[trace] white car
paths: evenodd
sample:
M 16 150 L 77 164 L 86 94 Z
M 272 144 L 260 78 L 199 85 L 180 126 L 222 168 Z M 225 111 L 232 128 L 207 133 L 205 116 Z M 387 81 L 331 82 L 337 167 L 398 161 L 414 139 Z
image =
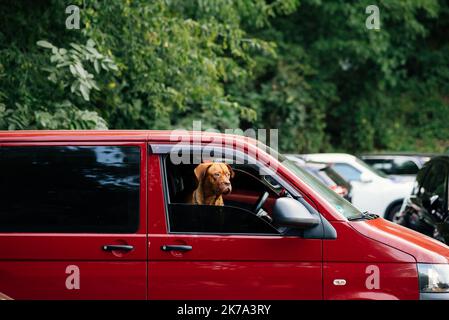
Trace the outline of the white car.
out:
M 338 153 L 323 153 L 317 154 L 298 155 L 306 161 L 312 161 L 329 163 L 333 164 L 332 168 L 343 177 L 352 183 L 352 204 L 361 210 L 371 212 L 379 215 L 391 221 L 395 220 L 395 216 L 399 211 L 405 198 L 409 196 L 412 190 L 414 183 L 413 181 L 397 181 L 389 178 L 381 172 L 374 169 L 358 158 L 350 154 Z

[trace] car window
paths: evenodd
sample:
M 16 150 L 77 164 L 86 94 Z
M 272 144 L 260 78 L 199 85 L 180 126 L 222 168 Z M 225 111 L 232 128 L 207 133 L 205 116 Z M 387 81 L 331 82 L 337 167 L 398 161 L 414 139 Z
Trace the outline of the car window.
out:
M 302 168 L 319 180 L 322 183 L 328 186 L 329 185 L 328 181 L 325 176 L 321 175 L 319 169 L 309 167 L 305 166 L 302 166 Z M 331 185 L 333 184 L 332 182 Z
M 351 187 L 350 183 L 346 180 L 331 167 L 329 166 L 324 169 L 324 170 L 329 177 L 329 178 L 333 180 L 336 185 L 342 186 L 347 188 L 348 189 L 352 188 Z
M 417 174 L 418 170 L 419 172 L 419 168 L 418 166 L 414 161 L 405 159 L 399 159 L 394 159 L 394 167 L 391 174 L 404 175 L 412 175 Z
M 363 160 L 367 163 L 373 167 L 374 169 L 379 170 L 389 175 L 415 175 L 419 171 L 419 167 L 414 161 L 409 158 L 401 157 L 397 157 L 390 159 L 369 159 Z
M 363 161 L 367 163 L 373 168 L 377 170 L 379 170 L 387 174 L 393 174 L 393 164 L 394 166 L 393 160 L 389 159 L 363 159 Z
M 224 206 L 218 206 L 189 203 L 189 196 L 196 189 L 198 182 L 194 174 L 195 164 L 173 164 L 168 156 L 163 159 L 169 199 L 167 206 L 169 232 L 180 233 L 207 234 L 279 234 L 278 229 L 265 219 L 258 216 L 252 210 L 258 199 L 266 190 L 272 196 L 276 196 L 275 192 L 262 182 L 263 178 L 253 166 L 247 165 L 230 165 L 234 169 L 235 177 L 231 181 L 233 189 L 228 199 L 224 196 Z M 270 184 L 274 182 L 271 176 Z
M 363 167 L 367 170 L 381 177 L 387 178 L 387 176 L 383 171 L 379 170 L 376 169 L 369 165 L 364 161 L 358 158 L 355 158 L 355 162 L 359 165 Z
M 140 168 L 140 148 L 132 146 L 53 146 L 49 147 L 0 147 L 0 190 L 1 194 L 0 209 L 0 232 L 57 232 L 116 233 L 133 233 L 138 229 L 139 215 Z
M 358 181 L 360 180 L 361 172 L 352 166 L 342 163 L 334 163 L 332 167 L 335 171 L 347 180 L 352 181 Z
M 170 232 L 193 233 L 220 234 L 278 234 L 277 230 L 267 222 L 261 219 L 250 211 L 242 208 L 225 205 L 226 206 L 195 205 L 185 204 L 170 204 L 168 209 L 169 211 Z
M 326 170 L 324 169 L 319 169 L 317 173 L 325 184 L 328 186 L 335 186 L 336 184 L 334 180 L 330 178 Z
M 283 165 L 293 172 L 298 178 L 309 186 L 314 190 L 325 198 L 330 206 L 334 208 L 339 214 L 346 218 L 352 218 L 360 216 L 361 212 L 350 203 L 333 191 L 314 176 L 307 171 L 303 168 L 297 165 L 280 155 L 281 160 Z

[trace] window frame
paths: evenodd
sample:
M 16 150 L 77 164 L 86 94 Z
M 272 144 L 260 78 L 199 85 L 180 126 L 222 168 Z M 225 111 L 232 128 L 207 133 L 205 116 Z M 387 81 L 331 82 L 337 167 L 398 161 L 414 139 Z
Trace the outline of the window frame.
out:
M 222 233 L 214 232 L 216 233 L 206 232 L 178 232 L 170 230 L 169 205 L 170 205 L 168 181 L 167 182 L 166 159 L 171 149 L 176 146 L 170 144 L 164 145 L 154 145 L 150 144 L 150 149 L 152 153 L 159 155 L 160 168 L 161 172 L 163 196 L 164 196 L 164 205 L 166 224 L 166 234 L 185 235 L 196 235 L 209 236 L 214 235 L 237 236 L 254 236 L 277 237 L 285 236 L 273 226 L 273 229 L 277 231 L 277 233 Z M 241 151 L 220 146 L 212 146 L 220 149 L 222 157 L 231 156 L 237 158 L 240 156 L 244 155 Z M 277 174 L 273 173 L 276 177 L 276 179 L 281 186 L 294 196 L 303 197 L 296 190 Z M 204 148 L 211 148 L 211 146 L 190 145 L 185 147 L 184 151 L 188 151 L 190 154 L 195 153 L 201 154 Z M 259 161 L 248 155 L 244 156 L 248 159 L 252 160 L 256 166 L 260 167 Z
M 0 143 L 0 149 L 4 147 L 100 147 L 104 146 L 119 147 L 135 147 L 139 148 L 139 192 L 139 201 L 137 213 L 137 228 L 132 232 L 87 232 L 75 231 L 71 232 L 63 231 L 58 232 L 52 231 L 0 231 L 0 234 L 4 234 L 51 235 L 58 235 L 69 236 L 83 234 L 90 236 L 121 235 L 121 236 L 132 235 L 146 234 L 147 227 L 146 210 L 147 205 L 146 196 L 146 186 L 147 180 L 146 175 L 147 167 L 146 163 L 147 143 L 142 141 L 52 141 L 46 142 L 38 140 L 40 141 L 14 142 L 8 142 Z

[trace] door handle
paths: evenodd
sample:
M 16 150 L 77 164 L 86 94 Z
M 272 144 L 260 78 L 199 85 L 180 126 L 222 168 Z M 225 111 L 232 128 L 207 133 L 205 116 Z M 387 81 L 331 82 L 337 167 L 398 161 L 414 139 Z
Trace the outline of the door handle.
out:
M 188 245 L 162 245 L 161 248 L 162 251 L 188 251 L 192 250 L 192 246 Z
M 135 248 L 131 245 L 105 245 L 101 248 L 105 251 L 113 251 L 117 250 L 124 251 L 130 251 L 134 249 Z

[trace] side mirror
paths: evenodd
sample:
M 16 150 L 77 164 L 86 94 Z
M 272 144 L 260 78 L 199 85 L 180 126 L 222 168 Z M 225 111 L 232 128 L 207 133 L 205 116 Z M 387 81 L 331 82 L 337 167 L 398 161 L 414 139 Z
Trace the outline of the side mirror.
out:
M 284 197 L 276 200 L 273 209 L 273 219 L 275 223 L 281 226 L 298 228 L 299 229 L 306 229 L 318 225 L 320 221 L 319 217 L 312 215 L 306 207 L 298 201 L 292 198 Z
M 369 183 L 373 181 L 372 177 L 369 174 L 365 173 L 361 173 L 359 181 L 363 183 Z

